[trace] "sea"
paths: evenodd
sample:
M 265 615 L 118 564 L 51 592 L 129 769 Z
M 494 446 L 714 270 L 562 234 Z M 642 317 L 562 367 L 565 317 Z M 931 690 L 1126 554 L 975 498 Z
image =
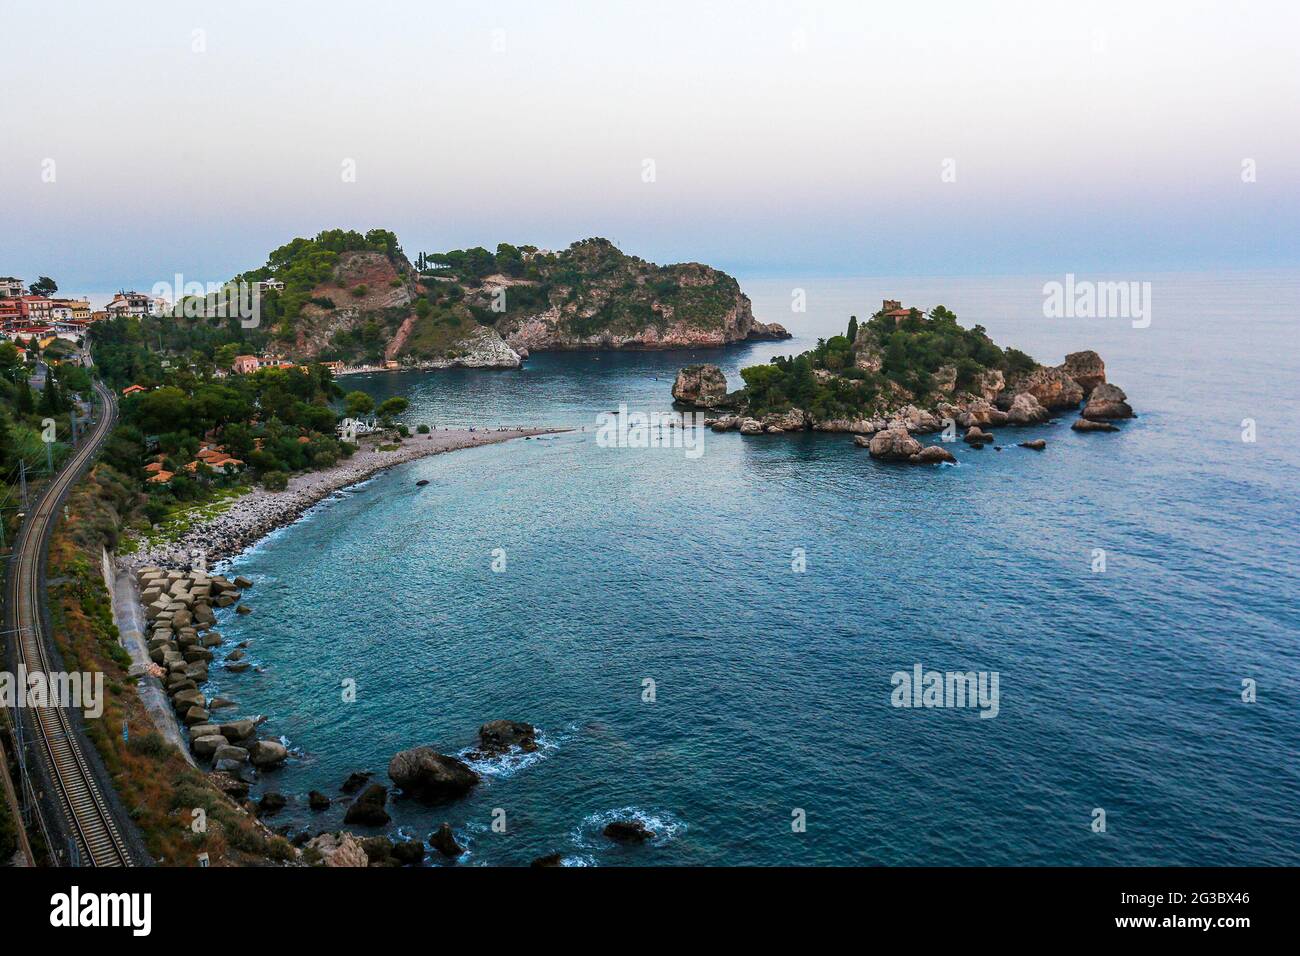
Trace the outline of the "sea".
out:
M 383 784 L 392 754 L 421 744 L 469 759 L 483 780 L 467 798 L 434 808 L 394 793 L 389 827 L 348 829 L 421 840 L 446 821 L 466 851 L 453 861 L 431 852 L 425 866 L 521 865 L 553 853 L 570 865 L 1300 865 L 1300 532 L 1296 493 L 1300 451 L 1300 272 L 1075 277 L 1150 281 L 1147 317 L 1049 318 L 1043 286 L 1065 276 L 949 278 L 740 277 L 759 319 L 784 323 L 795 338 L 702 351 L 535 353 L 519 371 L 457 370 L 343 378 L 345 389 L 409 397 L 411 427 L 548 425 L 570 432 L 449 453 L 397 467 L 331 498 L 226 565 L 253 580 L 246 618 L 221 611 L 222 655 L 244 640 L 255 669 L 237 675 L 214 665 L 208 693 L 229 696 L 292 749 L 287 765 L 259 777 L 253 795 L 273 789 L 290 800 L 270 824 L 313 833 L 344 827 L 346 776 L 368 770 Z M 737 388 L 740 368 L 806 349 L 876 311 L 885 298 L 928 309 L 939 303 L 1048 365 L 1079 349 L 1096 349 L 1138 413 L 1115 434 L 1071 432 L 1072 414 L 1036 427 L 994 429 L 1000 450 L 953 445 L 958 465 L 915 467 L 875 461 L 847 435 L 703 433 L 698 448 L 608 440 L 608 414 L 668 412 L 676 369 L 691 362 L 717 362 Z M 485 760 L 472 755 L 478 726 L 498 718 L 536 726 L 539 749 Z M 639 819 L 655 836 L 643 845 L 616 845 L 601 832 L 614 819 Z M 311 789 L 335 800 L 323 813 L 307 808 Z M 959 695 L 967 674 L 986 694 Z M 1044 437 L 1041 453 L 1016 443 Z

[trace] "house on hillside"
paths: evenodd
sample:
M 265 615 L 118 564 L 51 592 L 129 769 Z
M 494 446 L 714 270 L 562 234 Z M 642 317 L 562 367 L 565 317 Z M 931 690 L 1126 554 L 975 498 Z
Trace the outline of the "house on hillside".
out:
M 893 319 L 896 325 L 905 319 L 910 318 L 915 310 L 911 308 L 903 308 L 899 300 L 883 300 L 883 303 L 881 312 L 885 317 Z

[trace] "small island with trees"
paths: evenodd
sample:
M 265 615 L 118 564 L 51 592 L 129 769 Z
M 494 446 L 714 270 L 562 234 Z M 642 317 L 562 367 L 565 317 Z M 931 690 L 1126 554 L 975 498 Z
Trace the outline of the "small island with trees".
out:
M 940 304 L 926 313 L 889 300 L 864 324 L 851 316 L 845 334 L 819 340 L 815 348 L 796 356 L 776 356 L 767 364 L 742 369 L 743 388 L 729 393 L 725 377 L 716 364 L 683 367 L 673 385 L 673 398 L 683 407 L 710 409 L 725 413 L 707 422 L 715 431 L 737 430 L 746 435 L 775 434 L 806 430 L 849 433 L 875 457 L 921 464 L 956 460 L 943 446 L 923 447 L 912 435 L 966 429 L 965 441 L 976 449 L 992 441 L 988 426 L 1040 424 L 1051 420 L 1053 412 L 1083 408 L 1073 428 L 1079 431 L 1115 431 L 1114 420 L 1134 417 L 1123 390 L 1106 382 L 1105 365 L 1095 351 L 1071 353 L 1060 366 L 1043 366 L 1022 351 L 994 344 L 983 327 L 963 328 L 953 312 Z M 1037 439 L 1030 447 L 1045 448 Z

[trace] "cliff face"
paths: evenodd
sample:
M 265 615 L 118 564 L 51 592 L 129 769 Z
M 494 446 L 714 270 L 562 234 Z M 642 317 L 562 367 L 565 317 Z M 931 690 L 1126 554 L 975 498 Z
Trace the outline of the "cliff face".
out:
M 305 359 L 338 357 L 346 361 L 398 360 L 405 364 L 434 368 L 457 366 L 503 368 L 517 368 L 521 363 L 520 355 L 508 347 L 494 328 L 478 323 L 467 308 L 434 308 L 417 282 L 415 272 L 405 255 L 366 251 L 342 252 L 330 278 L 312 289 L 310 300 L 303 304 L 294 325 L 293 354 Z

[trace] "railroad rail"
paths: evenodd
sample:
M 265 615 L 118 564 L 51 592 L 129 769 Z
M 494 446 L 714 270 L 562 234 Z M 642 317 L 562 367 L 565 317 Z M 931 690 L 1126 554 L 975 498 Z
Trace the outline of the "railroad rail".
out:
M 98 380 L 93 384 L 103 408 L 93 429 L 28 510 L 11 558 L 7 595 L 11 633 L 15 634 L 16 659 L 30 673 L 51 671 L 50 636 L 48 632 L 45 603 L 45 568 L 50 537 L 67 494 L 96 455 L 115 425 L 117 415 L 116 396 Z M 34 732 L 30 750 L 44 765 L 55 793 L 54 800 L 62 812 L 64 826 L 54 828 L 64 834 L 75 851 L 72 859 L 60 859 L 54 847 L 49 848 L 55 862 L 100 866 L 130 866 L 136 862 L 87 756 L 88 744 L 78 732 L 66 708 L 52 705 L 28 708 L 29 726 Z

